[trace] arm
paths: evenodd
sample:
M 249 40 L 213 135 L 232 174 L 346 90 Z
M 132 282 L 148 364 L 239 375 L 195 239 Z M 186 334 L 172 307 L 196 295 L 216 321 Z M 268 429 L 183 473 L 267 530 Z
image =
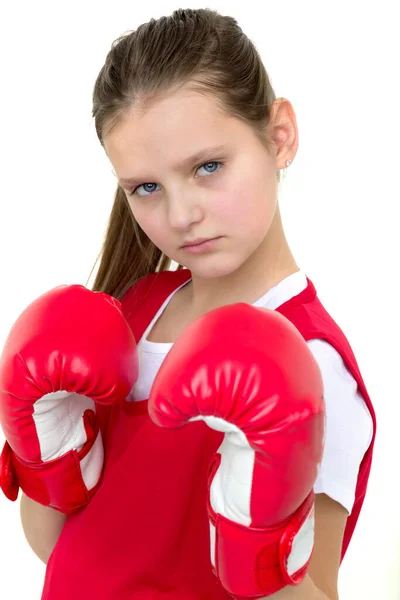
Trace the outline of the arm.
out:
M 24 494 L 21 495 L 20 516 L 25 536 L 30 546 L 39 559 L 46 564 L 57 542 L 65 523 L 67 516 L 51 508 L 38 503 L 28 497 Z
M 333 500 L 325 494 L 316 494 L 315 499 L 315 527 L 314 550 L 308 570 L 308 574 L 301 584 L 295 587 L 287 587 L 272 595 L 259 600 L 339 600 L 338 591 L 338 576 L 343 536 L 348 514 L 347 510 L 337 502 Z
M 117 300 L 103 293 L 94 293 L 80 285 L 61 285 L 35 299 L 21 314 L 10 330 L 0 358 L 0 423 L 6 439 L 0 458 L 0 487 L 8 499 L 16 501 L 20 489 L 32 500 L 66 514 L 72 514 L 89 503 L 101 483 L 104 463 L 104 446 L 98 423 L 96 405 L 116 405 L 128 395 L 136 379 L 138 366 L 135 339 Z M 103 336 L 108 331 L 106 342 Z
M 149 397 L 148 412 L 154 422 L 163 427 L 174 428 L 184 426 L 194 420 L 203 420 L 211 428 L 225 433 L 222 443 L 215 453 L 209 468 L 207 506 L 210 524 L 211 559 L 213 571 L 232 598 L 271 597 L 290 585 L 299 586 L 307 574 L 314 544 L 315 512 L 314 485 L 322 458 L 325 426 L 325 410 L 321 372 L 304 339 L 292 323 L 275 311 L 239 303 L 219 308 L 192 322 L 174 344 L 155 377 Z
M 329 597 L 326 594 L 316 587 L 309 575 L 307 575 L 301 584 L 296 587 L 288 587 L 283 589 L 279 592 L 271 596 L 261 598 L 260 600 L 333 600 Z

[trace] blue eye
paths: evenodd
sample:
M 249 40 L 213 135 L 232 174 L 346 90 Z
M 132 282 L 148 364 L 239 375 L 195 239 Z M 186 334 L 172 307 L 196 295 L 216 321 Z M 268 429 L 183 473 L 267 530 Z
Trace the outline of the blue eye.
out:
M 158 185 L 152 182 L 148 182 L 135 187 L 132 191 L 128 193 L 129 196 L 133 196 L 137 191 L 137 190 L 142 187 L 146 190 L 145 191 L 149 192 L 148 194 L 140 195 L 138 196 L 141 197 L 145 197 L 152 194 L 155 191 L 154 186 Z M 215 165 L 219 165 L 221 167 L 225 164 L 219 161 L 209 161 L 207 162 L 202 164 L 199 168 L 208 167 Z M 217 172 L 217 170 L 213 170 L 213 171 L 207 173 L 211 175 L 216 172 Z M 147 190 L 144 188 L 148 187 L 152 188 Z
M 129 196 L 133 196 L 140 187 L 146 188 L 148 186 L 154 186 L 157 184 L 153 183 L 146 183 L 138 186 L 130 193 L 129 192 Z M 148 192 L 151 193 L 155 190 L 154 189 L 150 190 L 147 189 Z

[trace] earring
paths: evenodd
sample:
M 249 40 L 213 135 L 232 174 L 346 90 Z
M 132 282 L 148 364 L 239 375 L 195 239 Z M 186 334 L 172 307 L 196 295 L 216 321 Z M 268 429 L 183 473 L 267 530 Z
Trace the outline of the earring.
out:
M 286 163 L 286 167 L 289 167 L 292 161 L 291 160 L 287 160 Z

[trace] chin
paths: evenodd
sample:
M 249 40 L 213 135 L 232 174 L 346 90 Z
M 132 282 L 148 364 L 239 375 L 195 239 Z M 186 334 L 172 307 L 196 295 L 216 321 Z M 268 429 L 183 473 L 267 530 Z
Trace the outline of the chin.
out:
M 187 260 L 184 262 L 180 262 L 184 267 L 190 270 L 193 276 L 202 279 L 212 279 L 225 277 L 230 275 L 240 267 L 242 263 L 233 260 L 229 261 L 219 260 L 214 256 L 211 255 L 207 258 L 198 256 L 196 260 Z

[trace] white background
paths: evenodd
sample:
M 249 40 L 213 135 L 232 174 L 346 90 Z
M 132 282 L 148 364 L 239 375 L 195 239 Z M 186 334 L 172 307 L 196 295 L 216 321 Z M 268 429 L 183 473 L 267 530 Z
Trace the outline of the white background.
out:
M 400 532 L 398 495 L 400 402 L 398 389 L 399 355 L 398 282 L 399 140 L 399 33 L 398 2 L 317 1 L 243 2 L 229 0 L 203 4 L 186 1 L 182 8 L 207 6 L 235 17 L 260 51 L 276 93 L 291 100 L 298 120 L 300 146 L 280 191 L 280 202 L 286 233 L 297 262 L 315 284 L 321 301 L 345 332 L 356 355 L 378 416 L 378 436 L 367 498 L 340 574 L 340 600 L 392 600 L 400 598 Z M 30 2 L 26 0 L 3 6 L 0 17 L 1 103 L 0 256 L 1 277 L 0 348 L 17 316 L 36 296 L 61 283 L 86 283 L 100 249 L 115 189 L 112 168 L 97 139 L 91 117 L 91 98 L 94 82 L 113 40 L 151 18 L 170 13 L 180 5 L 168 1 L 158 2 L 106 1 Z M 0 495 L 0 598 L 40 600 L 45 568 L 26 543 L 19 520 L 19 500 L 13 504 Z

